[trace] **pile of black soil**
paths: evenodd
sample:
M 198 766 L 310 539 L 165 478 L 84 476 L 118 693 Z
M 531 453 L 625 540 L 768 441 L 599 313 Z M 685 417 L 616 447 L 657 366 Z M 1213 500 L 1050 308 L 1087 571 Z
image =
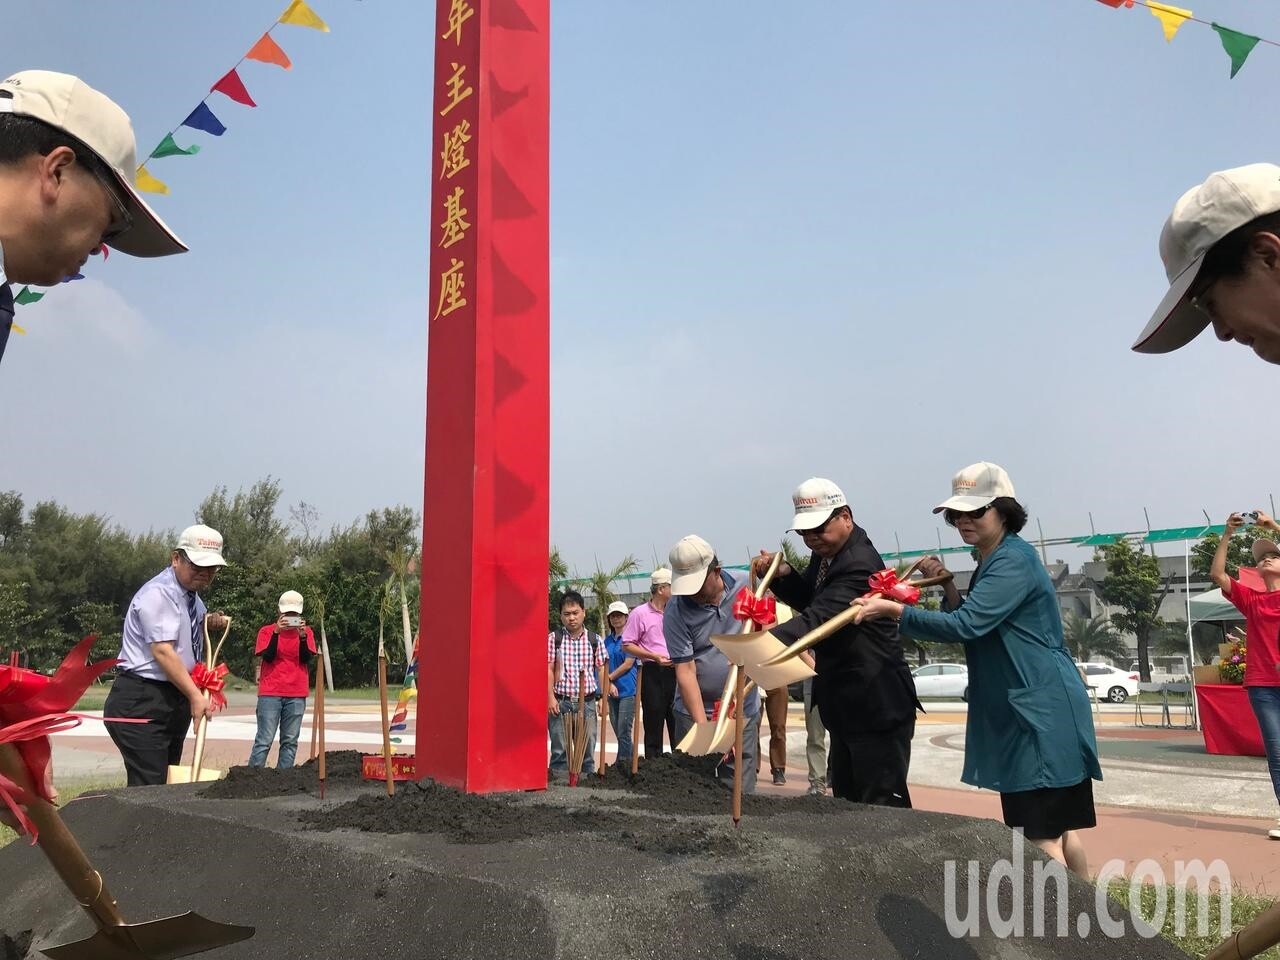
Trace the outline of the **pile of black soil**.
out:
M 25 930 L 12 937 L 0 931 L 0 960 L 24 960 L 28 955 L 33 938 L 33 931 Z
M 640 761 L 636 776 L 631 776 L 629 767 L 608 766 L 603 777 L 592 775 L 584 776 L 581 782 L 585 787 L 625 791 L 631 795 L 619 802 L 628 807 L 666 813 L 693 814 L 728 813 L 731 801 L 731 781 L 718 781 L 713 774 L 721 759 L 718 755 L 694 757 L 681 753 L 672 753 Z M 844 803 L 828 797 L 777 797 L 752 794 L 742 796 L 743 815 L 768 816 L 784 813 L 834 814 L 848 809 Z M 731 772 L 726 767 L 721 776 L 731 777 Z
M 315 829 L 328 830 L 347 828 L 376 833 L 427 833 L 444 835 L 450 842 L 462 844 L 486 844 L 574 833 L 590 833 L 641 851 L 674 855 L 727 854 L 741 849 L 743 841 L 724 825 L 702 825 L 641 818 L 597 806 L 577 808 L 467 794 L 429 780 L 400 784 L 394 797 L 374 793 L 327 810 L 304 811 L 298 819 Z
M 286 770 L 264 767 L 239 766 L 231 768 L 225 778 L 213 782 L 201 793 L 205 797 L 217 799 L 261 799 L 300 793 L 316 793 L 318 789 L 318 760 L 311 760 Z M 362 779 L 362 755 L 357 751 L 335 751 L 326 753 L 326 782 L 347 782 Z

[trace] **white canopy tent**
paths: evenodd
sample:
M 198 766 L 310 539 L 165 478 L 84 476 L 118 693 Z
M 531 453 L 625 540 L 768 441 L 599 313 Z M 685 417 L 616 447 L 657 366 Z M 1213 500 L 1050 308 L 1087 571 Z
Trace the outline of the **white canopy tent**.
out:
M 1221 589 L 1216 588 L 1190 598 L 1188 606 L 1190 623 L 1217 621 L 1243 621 L 1244 617 L 1234 605 L 1223 596 Z

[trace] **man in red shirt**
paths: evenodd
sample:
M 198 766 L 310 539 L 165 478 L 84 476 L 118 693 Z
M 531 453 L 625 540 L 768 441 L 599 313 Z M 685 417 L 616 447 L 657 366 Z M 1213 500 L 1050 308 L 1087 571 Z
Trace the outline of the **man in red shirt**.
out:
M 1275 795 L 1280 803 L 1280 548 L 1272 540 L 1258 539 L 1251 545 L 1255 566 L 1263 581 L 1265 592 L 1258 592 L 1226 574 L 1226 562 L 1231 535 L 1247 521 L 1241 514 L 1234 513 L 1227 519 L 1226 528 L 1211 564 L 1210 577 L 1245 617 L 1247 651 L 1244 684 L 1261 732 Z M 1263 511 L 1257 511 L 1256 526 L 1280 533 L 1280 525 Z M 1270 839 L 1280 839 L 1280 819 L 1276 827 L 1268 831 Z
M 297 591 L 287 591 L 279 597 L 277 622 L 261 627 L 256 638 L 255 656 L 261 657 L 257 709 L 257 731 L 249 762 L 252 767 L 264 767 L 268 753 L 279 729 L 280 745 L 277 769 L 288 769 L 294 765 L 297 743 L 310 687 L 309 664 L 317 650 L 313 631 L 302 618 L 303 598 Z

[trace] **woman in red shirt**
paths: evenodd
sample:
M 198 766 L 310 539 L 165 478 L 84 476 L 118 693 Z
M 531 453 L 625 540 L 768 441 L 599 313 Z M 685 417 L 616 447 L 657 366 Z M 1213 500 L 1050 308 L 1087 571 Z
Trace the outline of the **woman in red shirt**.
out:
M 258 633 L 255 648 L 255 656 L 261 657 L 257 706 L 257 731 L 249 762 L 250 767 L 265 766 L 268 753 L 279 729 L 280 745 L 277 769 L 288 769 L 294 765 L 297 744 L 310 686 L 309 664 L 317 650 L 313 632 L 302 618 L 303 598 L 297 591 L 287 591 L 279 598 L 277 622 L 262 627 Z
M 1280 548 L 1272 540 L 1258 539 L 1251 545 L 1255 566 L 1263 581 L 1265 591 L 1259 592 L 1229 577 L 1226 572 L 1226 561 L 1231 535 L 1247 522 L 1241 514 L 1232 513 L 1211 564 L 1210 577 L 1245 617 L 1247 650 L 1244 684 L 1261 731 L 1274 791 L 1280 803 Z M 1256 526 L 1280 533 L 1280 525 L 1263 511 L 1257 511 Z M 1280 819 L 1276 827 L 1267 831 L 1270 839 L 1280 839 Z

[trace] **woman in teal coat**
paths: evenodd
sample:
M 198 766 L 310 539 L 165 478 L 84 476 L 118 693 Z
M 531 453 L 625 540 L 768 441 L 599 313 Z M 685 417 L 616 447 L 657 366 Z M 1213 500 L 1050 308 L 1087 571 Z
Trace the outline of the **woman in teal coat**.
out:
M 1102 780 L 1088 692 L 1064 642 L 1061 620 L 1053 585 L 1033 547 L 1017 535 L 1028 520 L 1005 470 L 994 464 L 978 463 L 961 470 L 953 480 L 953 497 L 935 508 L 980 555 L 965 598 L 948 582 L 943 612 L 929 611 L 883 599 L 865 601 L 859 620 L 883 617 L 898 619 L 903 634 L 926 641 L 964 643 L 968 668 L 968 714 L 963 782 L 1000 792 L 1005 822 L 1081 876 L 1087 876 L 1087 859 L 1078 831 L 1096 825 L 1091 780 Z M 930 557 L 920 565 L 924 576 L 937 576 L 945 570 L 940 560 Z

